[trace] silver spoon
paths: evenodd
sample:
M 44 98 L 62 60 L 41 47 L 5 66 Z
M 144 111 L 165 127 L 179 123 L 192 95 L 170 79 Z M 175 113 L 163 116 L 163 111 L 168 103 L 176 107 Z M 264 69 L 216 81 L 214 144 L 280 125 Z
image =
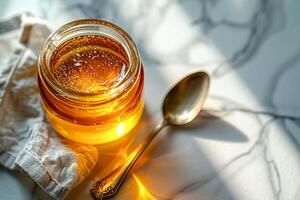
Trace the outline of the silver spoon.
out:
M 160 131 L 164 128 L 169 125 L 177 126 L 181 126 L 186 124 L 192 121 L 198 114 L 201 110 L 205 100 L 207 96 L 209 85 L 209 77 L 207 73 L 203 72 L 196 72 L 187 76 L 181 80 L 169 91 L 164 100 L 163 107 L 163 115 L 164 119 L 143 141 L 130 155 L 127 160 L 127 161 L 117 168 L 106 177 L 100 180 L 98 180 L 94 187 L 90 192 L 97 200 L 105 199 L 116 194 L 120 186 L 132 168 L 135 163 L 149 145 Z

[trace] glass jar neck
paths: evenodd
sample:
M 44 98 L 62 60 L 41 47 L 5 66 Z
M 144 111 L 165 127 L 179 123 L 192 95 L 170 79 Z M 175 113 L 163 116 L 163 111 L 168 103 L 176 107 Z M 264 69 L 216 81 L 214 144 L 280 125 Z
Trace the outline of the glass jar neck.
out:
M 131 83 L 140 72 L 141 68 L 141 61 L 136 47 L 133 41 L 125 31 L 119 27 L 107 21 L 96 19 L 84 19 L 82 20 L 74 21 L 63 26 L 49 36 L 44 45 L 40 54 L 39 61 L 39 74 L 41 81 L 45 83 L 49 88 L 51 90 L 64 98 L 78 102 L 94 102 L 96 103 L 109 101 L 117 96 L 129 87 Z M 128 70 L 122 79 L 109 87 L 102 90 L 98 90 L 93 92 L 82 92 L 74 91 L 64 87 L 58 82 L 50 71 L 51 57 L 54 51 L 63 43 L 77 36 L 94 35 L 110 38 L 120 44 L 124 49 L 127 55 L 129 63 L 128 64 Z

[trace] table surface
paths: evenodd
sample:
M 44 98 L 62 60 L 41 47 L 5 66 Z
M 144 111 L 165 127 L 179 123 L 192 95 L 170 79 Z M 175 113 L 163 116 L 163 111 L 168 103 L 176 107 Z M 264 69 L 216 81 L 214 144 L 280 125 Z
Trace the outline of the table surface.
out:
M 299 41 L 300 29 L 300 0 L 258 0 L 244 1 L 240 0 L 198 1 L 169 0 L 137 1 L 132 0 L 122 1 L 99 1 L 95 0 L 77 1 L 56 1 L 44 0 L 10 1 L 0 0 L 0 17 L 6 17 L 25 11 L 30 11 L 35 15 L 49 20 L 50 25 L 54 29 L 67 22 L 79 18 L 104 18 L 118 24 L 128 31 L 137 44 L 145 67 L 145 85 L 144 94 L 146 105 L 146 111 L 140 124 L 135 131 L 144 134 L 150 125 L 159 119 L 161 102 L 170 84 L 184 75 L 195 70 L 206 70 L 211 76 L 209 96 L 204 107 L 205 111 L 191 124 L 182 128 L 171 128 L 164 131 L 151 147 L 140 166 L 127 180 L 115 199 L 177 199 L 183 200 L 206 199 L 264 200 L 269 199 L 298 200 L 300 199 L 300 82 L 300 45 Z M 16 172 L 11 172 L 0 166 L 0 199 L 28 200 L 33 199 L 51 199 L 29 178 Z M 122 160 L 108 151 L 103 150 L 100 155 L 98 164 L 89 177 L 79 186 L 70 192 L 67 199 L 92 199 L 89 193 L 89 188 L 95 179 L 109 172 L 110 168 Z

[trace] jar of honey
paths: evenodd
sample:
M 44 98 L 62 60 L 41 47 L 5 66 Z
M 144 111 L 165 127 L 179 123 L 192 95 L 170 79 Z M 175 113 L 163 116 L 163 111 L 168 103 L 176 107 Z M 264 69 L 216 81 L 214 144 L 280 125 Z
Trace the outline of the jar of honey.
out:
M 89 144 L 101 144 L 117 140 L 128 133 L 138 122 L 142 114 L 144 106 L 142 96 L 144 81 L 144 75 L 143 68 L 139 54 L 135 44 L 128 34 L 122 29 L 114 24 L 103 20 L 95 19 L 84 19 L 71 22 L 63 26 L 49 36 L 44 45 L 39 56 L 38 73 L 38 83 L 42 99 L 42 103 L 47 119 L 56 131 L 64 137 L 77 142 Z

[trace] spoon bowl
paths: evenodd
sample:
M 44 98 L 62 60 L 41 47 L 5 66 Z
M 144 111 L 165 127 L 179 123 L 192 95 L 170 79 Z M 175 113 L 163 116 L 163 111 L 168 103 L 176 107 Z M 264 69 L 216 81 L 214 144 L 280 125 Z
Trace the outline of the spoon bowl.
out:
M 205 100 L 207 96 L 209 85 L 209 78 L 206 72 L 197 72 L 189 75 L 184 78 L 177 83 L 175 85 L 168 93 L 165 98 L 163 105 L 163 115 L 166 122 L 170 125 L 183 125 L 192 121 L 198 114 L 201 110 Z

